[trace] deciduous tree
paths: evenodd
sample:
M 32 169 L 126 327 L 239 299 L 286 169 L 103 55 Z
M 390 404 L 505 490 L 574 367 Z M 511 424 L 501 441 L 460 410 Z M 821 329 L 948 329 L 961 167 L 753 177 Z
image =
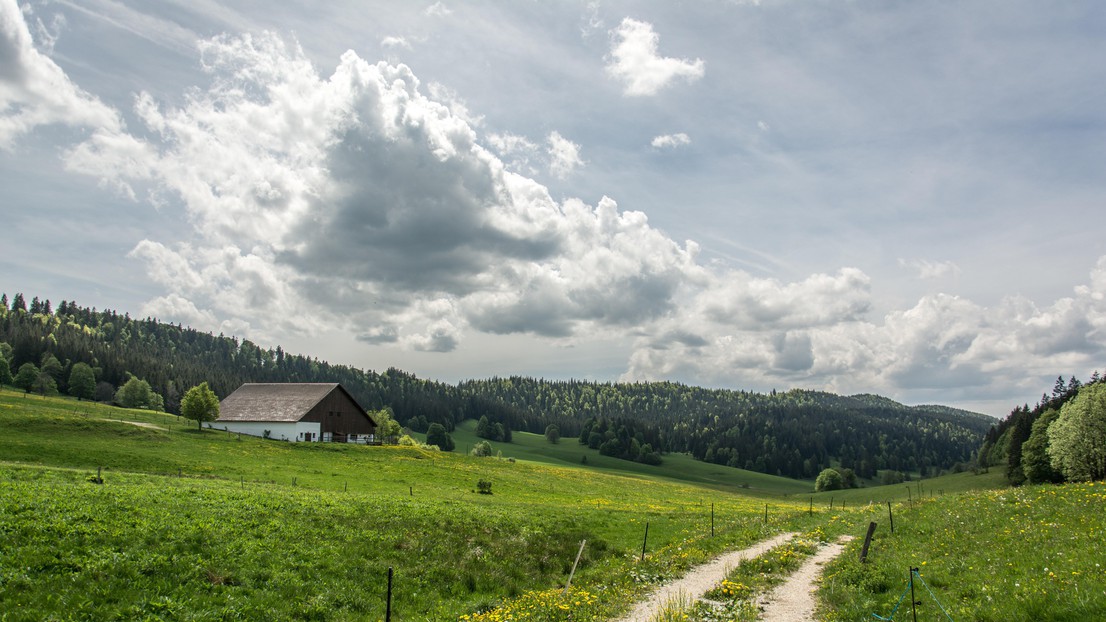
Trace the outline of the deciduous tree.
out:
M 126 408 L 141 408 L 155 410 L 163 410 L 163 401 L 160 395 L 153 391 L 148 382 L 133 376 L 116 392 L 115 401 L 119 406 Z
M 9 385 L 13 383 L 13 376 L 11 372 L 9 359 L 0 351 L 0 385 Z
M 1058 470 L 1068 479 L 1074 481 L 1106 479 L 1106 384 L 1098 383 L 1081 389 L 1076 397 L 1062 407 L 1058 419 L 1048 427 L 1048 452 L 1052 466 Z
M 28 393 L 31 391 L 40 372 L 37 366 L 29 362 L 21 365 L 13 381 L 14 385 Z
M 206 421 L 213 421 L 219 417 L 219 401 L 215 394 L 209 388 L 206 381 L 189 389 L 181 400 L 181 414 L 187 418 L 197 421 L 198 429 L 202 430 L 202 423 Z
M 439 423 L 432 423 L 427 430 L 426 444 L 436 446 L 443 451 L 452 451 L 455 446 L 453 440 L 444 427 Z
M 836 469 L 828 468 L 822 471 L 816 479 L 815 488 L 817 492 L 839 490 L 844 487 L 844 480 L 840 473 Z
M 370 416 L 376 424 L 376 436 L 386 443 L 396 443 L 402 433 L 402 428 L 398 422 L 394 419 L 394 413 L 390 407 L 386 407 L 380 410 L 370 413 Z
M 545 430 L 545 437 L 547 441 L 552 444 L 557 444 L 560 439 L 560 434 L 559 430 L 557 426 L 552 424 L 548 424 Z
M 91 399 L 94 395 L 96 387 L 96 382 L 95 375 L 91 367 L 87 363 L 80 362 L 73 365 L 68 381 L 68 390 L 69 395 L 82 399 Z
M 37 393 L 44 396 L 53 396 L 58 394 L 57 384 L 53 376 L 45 371 L 40 371 L 38 375 L 35 379 L 32 385 L 32 390 Z

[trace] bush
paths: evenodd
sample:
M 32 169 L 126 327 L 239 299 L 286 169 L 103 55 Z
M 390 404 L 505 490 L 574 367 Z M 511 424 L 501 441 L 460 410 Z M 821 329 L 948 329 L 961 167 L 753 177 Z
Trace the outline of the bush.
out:
M 436 446 L 442 451 L 452 451 L 455 447 L 454 441 L 444 428 L 440 423 L 432 423 L 428 429 L 426 439 L 426 444 Z
M 487 480 L 482 479 L 477 482 L 477 492 L 481 494 L 492 495 L 492 483 Z
M 815 488 L 817 492 L 837 490 L 844 488 L 844 479 L 839 471 L 831 468 L 827 468 L 822 471 L 816 479 Z
M 560 435 L 559 428 L 553 424 L 549 424 L 545 430 L 545 437 L 547 441 L 552 444 L 557 444 L 560 439 Z
M 475 444 L 470 453 L 472 456 L 481 457 L 490 457 L 492 454 L 492 445 L 487 441 L 482 441 Z

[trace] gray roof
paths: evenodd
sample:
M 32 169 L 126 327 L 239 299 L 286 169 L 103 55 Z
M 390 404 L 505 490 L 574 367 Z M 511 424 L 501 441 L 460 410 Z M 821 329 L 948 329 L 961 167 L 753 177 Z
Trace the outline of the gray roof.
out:
M 297 422 L 325 397 L 335 390 L 346 391 L 336 383 L 246 383 L 220 402 L 220 417 L 215 421 L 254 421 L 277 422 Z

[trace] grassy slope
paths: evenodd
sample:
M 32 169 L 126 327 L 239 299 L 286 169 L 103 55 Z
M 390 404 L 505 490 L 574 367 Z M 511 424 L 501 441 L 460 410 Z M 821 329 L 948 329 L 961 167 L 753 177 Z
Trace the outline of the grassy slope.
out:
M 167 619 L 373 619 L 382 609 L 384 568 L 394 566 L 402 584 L 395 605 L 411 619 L 446 619 L 487 607 L 506 598 L 538 593 L 562 583 L 581 539 L 589 541 L 575 585 L 594 594 L 587 608 L 599 619 L 625 606 L 633 594 L 693 563 L 778 530 L 821 519 L 802 516 L 797 507 L 773 501 L 770 521 L 764 525 L 761 501 L 694 486 L 537 464 L 453 455 L 414 449 L 283 443 L 212 431 L 199 432 L 176 417 L 0 391 L 0 480 L 0 551 L 0 610 L 12 612 L 7 619 L 163 617 Z M 644 565 L 636 562 L 646 521 L 649 525 L 649 555 Z M 492 480 L 494 495 L 486 496 L 472 492 L 478 479 Z M 715 505 L 717 538 L 710 538 L 710 503 Z M 103 486 L 86 480 L 103 465 Z
M 502 450 L 521 459 L 516 463 L 408 449 L 288 444 L 214 432 L 196 433 L 192 424 L 170 416 L 0 391 L 0 608 L 9 620 L 70 619 L 269 619 L 372 620 L 382 618 L 384 569 L 396 568 L 395 619 L 450 619 L 507 601 L 532 612 L 515 619 L 554 620 L 564 604 L 581 620 L 606 619 L 648 586 L 714 554 L 784 529 L 817 527 L 861 535 L 869 519 L 880 523 L 869 565 L 854 563 L 860 540 L 830 570 L 827 582 L 828 619 L 845 620 L 888 614 L 904 585 L 907 565 L 922 565 L 925 579 L 957 620 L 1095 619 L 1106 610 L 1106 577 L 1095 556 L 1105 533 L 1102 484 L 962 493 L 963 488 L 997 486 L 1001 474 L 960 474 L 921 482 L 925 503 L 895 505 L 896 534 L 885 530 L 886 506 L 866 503 L 906 499 L 906 485 L 816 495 L 814 516 L 807 516 L 809 487 L 772 502 L 769 523 L 763 524 L 764 500 L 726 492 L 734 486 L 716 478 L 707 487 L 669 482 L 670 475 L 615 475 L 604 470 L 626 468 L 588 455 L 589 469 L 579 468 L 580 447 L 571 438 L 554 447 L 537 435 L 520 435 Z M 580 539 L 589 541 L 568 602 L 557 595 Z M 637 563 L 644 521 L 650 524 L 647 560 Z M 471 492 L 479 478 L 492 480 L 494 496 Z M 715 503 L 718 538 L 709 538 L 709 503 Z M 105 466 L 103 486 L 85 481 L 98 465 Z M 829 494 L 838 495 L 834 512 L 827 511 Z M 469 442 L 463 429 L 457 436 L 460 450 Z
M 847 505 L 872 503 L 883 504 L 889 501 L 894 503 L 976 490 L 1006 488 L 1008 483 L 1000 468 L 994 468 L 985 473 L 975 474 L 968 472 L 944 475 L 940 477 L 913 481 L 895 485 L 868 487 L 808 494 L 818 504 L 828 505 L 832 497 L 836 505 L 844 501 Z
M 885 526 L 886 513 L 873 512 L 872 520 L 879 522 L 867 565 L 857 563 L 860 540 L 854 541 L 847 552 L 828 566 L 822 593 L 827 602 L 826 621 L 871 619 L 873 612 L 887 618 L 908 585 L 909 567 L 919 567 L 924 586 L 917 582 L 918 620 L 944 620 L 943 608 L 952 619 L 994 622 L 1076 621 L 1106 619 L 1106 562 L 1102 558 L 1102 543 L 1106 533 L 1106 482 L 947 494 L 896 510 L 894 535 Z M 911 619 L 910 602 L 906 599 L 894 619 Z
M 651 466 L 601 455 L 598 451 L 580 444 L 575 437 L 563 438 L 556 444 L 549 443 L 543 435 L 521 432 L 515 432 L 510 443 L 491 442 L 494 453 L 499 450 L 506 457 L 569 468 L 591 470 L 614 474 L 640 477 L 652 480 L 686 483 L 753 496 L 775 496 L 806 493 L 814 489 L 811 483 L 698 461 L 685 454 L 668 454 L 663 457 L 663 465 Z M 456 444 L 456 451 L 462 453 L 469 451 L 473 445 L 484 440 L 475 435 L 476 422 L 468 419 L 455 429 L 452 435 Z

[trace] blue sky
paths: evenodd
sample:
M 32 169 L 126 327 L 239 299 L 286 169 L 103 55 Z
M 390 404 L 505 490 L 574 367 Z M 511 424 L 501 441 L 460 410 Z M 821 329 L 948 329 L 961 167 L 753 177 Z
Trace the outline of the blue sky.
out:
M 319 7 L 295 3 L 0 0 L 0 175 L 5 251 L 0 258 L 0 289 L 147 315 L 365 368 L 397 367 L 444 381 L 509 374 L 603 380 L 665 380 L 753 390 L 804 388 L 881 393 L 908 403 L 946 403 L 1000 416 L 1020 402 L 1034 402 L 1059 374 L 1086 378 L 1106 354 L 1106 249 L 1102 211 L 1106 181 L 1106 5 L 1096 2 L 492 2 L 331 2 Z

